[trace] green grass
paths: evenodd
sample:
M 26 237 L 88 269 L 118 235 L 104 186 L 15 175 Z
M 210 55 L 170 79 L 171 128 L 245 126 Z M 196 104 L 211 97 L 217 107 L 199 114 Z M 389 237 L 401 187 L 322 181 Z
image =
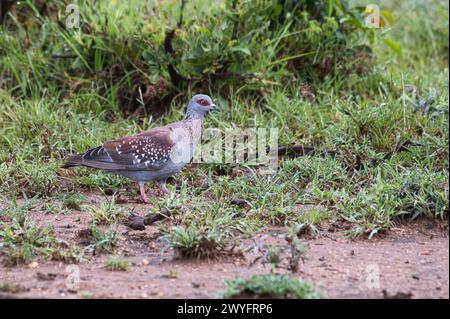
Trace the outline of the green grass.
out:
M 4 283 L 0 283 L 0 292 L 7 293 L 11 293 L 13 294 L 22 292 L 27 291 L 27 288 L 24 287 L 15 283 L 6 282 Z
M 50 256 L 53 254 L 56 243 L 56 237 L 51 236 L 52 228 L 53 227 L 49 226 L 42 228 L 38 227 L 32 223 L 29 219 L 25 218 L 21 220 L 15 220 L 10 224 L 3 223 L 0 233 L 2 253 L 7 257 L 7 262 L 13 264 L 23 262 L 27 263 L 33 260 L 33 258 L 39 255 Z
M 272 298 L 295 299 L 317 299 L 322 296 L 309 284 L 299 279 L 290 278 L 289 276 L 283 275 L 269 274 L 271 275 L 255 275 L 247 279 L 243 279 L 239 278 L 225 281 L 226 290 L 223 294 L 223 298 Z
M 239 249 L 235 247 L 239 240 L 248 237 L 253 230 L 252 227 L 255 223 L 251 221 L 246 221 L 238 216 L 238 214 L 229 208 L 225 209 L 218 203 L 211 204 L 199 203 L 194 202 L 189 204 L 189 206 L 181 206 L 173 217 L 176 224 L 181 224 L 176 226 L 172 226 L 169 230 L 161 229 L 165 234 L 165 238 L 178 256 L 184 258 L 215 258 L 221 255 L 239 253 Z
M 5 257 L 1 260 L 7 264 L 29 263 L 36 258 L 46 258 L 73 262 L 78 260 L 78 251 L 77 247 L 69 247 L 54 236 L 53 231 L 53 227 L 49 225 L 42 227 L 35 224 L 28 215 L 29 210 L 35 205 L 33 201 L 28 201 L 21 205 L 15 203 L 6 209 L 0 211 L 0 216 L 6 216 L 8 221 L 4 222 L 0 222 L 0 256 Z
M 129 263 L 128 260 L 118 258 L 114 257 L 111 257 L 107 259 L 105 263 L 105 268 L 112 271 L 128 271 L 129 267 Z
M 90 238 L 94 252 L 113 252 L 118 236 L 113 226 L 123 218 L 121 206 L 110 201 L 88 206 L 81 195 L 93 191 L 117 190 L 133 183 L 123 178 L 83 168 L 60 169 L 64 156 L 99 145 L 104 141 L 180 120 L 188 96 L 201 91 L 211 95 L 224 111 L 206 118 L 205 127 L 221 128 L 274 127 L 280 129 L 279 145 L 300 144 L 314 147 L 315 153 L 295 158 L 282 157 L 277 175 L 269 177 L 256 174 L 254 168 L 230 164 L 203 164 L 192 166 L 176 177 L 176 186 L 168 185 L 177 195 L 152 199 L 154 211 L 169 210 L 172 215 L 162 231 L 170 246 L 181 256 L 195 258 L 212 256 L 228 251 L 269 224 L 314 233 L 318 225 L 329 220 L 347 220 L 352 226 L 347 235 L 373 237 L 399 222 L 421 217 L 446 219 L 449 211 L 449 194 L 448 5 L 443 2 L 424 5 L 420 1 L 382 2 L 381 6 L 392 11 L 394 22 L 392 29 L 375 31 L 375 42 L 370 45 L 365 34 L 351 33 L 338 44 L 332 36 L 333 23 L 308 22 L 305 34 L 290 34 L 285 26 L 280 26 L 267 43 L 239 36 L 247 45 L 236 48 L 236 42 L 228 42 L 229 24 L 218 30 L 216 11 L 200 0 L 189 2 L 186 12 L 201 11 L 205 18 L 195 21 L 192 15 L 185 14 L 186 30 L 179 30 L 173 46 L 183 54 L 173 58 L 180 72 L 192 77 L 212 74 L 218 70 L 221 58 L 230 62 L 232 71 L 258 72 L 265 79 L 256 81 L 219 81 L 206 85 L 194 83 L 177 88 L 163 84 L 169 81 L 167 66 L 172 58 L 163 52 L 164 33 L 178 18 L 178 2 L 164 2 L 153 16 L 144 20 L 145 10 L 129 10 L 121 4 L 104 3 L 99 17 L 89 5 L 81 4 L 83 30 L 65 31 L 58 25 L 56 12 L 62 12 L 60 1 L 49 6 L 50 16 L 39 14 L 24 1 L 18 9 L 20 18 L 8 18 L 7 24 L 0 26 L 0 186 L 2 229 L 0 243 L 12 260 L 29 260 L 36 256 L 50 254 L 55 241 L 49 228 L 38 228 L 26 219 L 21 219 L 34 204 L 27 200 L 25 206 L 17 205 L 16 198 L 42 199 L 42 212 L 70 214 L 72 210 L 88 210 L 97 224 L 112 224 L 110 231 L 93 226 Z M 157 118 L 151 111 L 160 105 L 157 98 L 169 93 L 177 95 L 165 116 Z M 386 35 L 401 47 L 400 55 L 382 44 Z M 259 40 L 271 36 L 267 29 L 256 28 Z M 138 88 L 154 95 L 141 103 Z M 303 47 L 317 53 L 296 59 L 290 57 L 305 52 Z M 143 104 L 147 107 L 140 116 L 132 116 L 133 111 Z M 361 45 L 370 46 L 370 58 L 357 48 Z M 241 13 L 243 20 L 251 8 L 246 6 Z M 317 207 L 307 212 L 300 209 L 304 205 Z M 348 54 L 333 59 L 336 52 Z M 365 4 L 369 1 L 352 1 L 353 4 Z M 200 180 L 208 186 L 200 189 Z
M 109 229 L 105 230 L 93 225 L 91 227 L 85 230 L 87 239 L 89 242 L 88 246 L 85 249 L 85 251 L 91 251 L 93 255 L 104 253 L 111 253 L 117 245 L 118 237 L 117 230 L 117 226 L 115 225 L 110 226 Z
M 81 211 L 84 210 L 83 205 L 86 199 L 84 196 L 78 193 L 64 193 L 57 196 L 57 199 L 61 201 L 62 206 L 70 210 L 77 210 Z
M 81 211 L 85 208 L 82 207 L 85 200 L 85 198 L 83 195 L 76 193 L 64 193 L 53 196 L 47 197 L 41 207 L 41 210 L 46 213 L 53 214 L 70 214 L 72 210 L 77 210 Z
M 87 210 L 92 216 L 92 223 L 99 225 L 109 225 L 121 221 L 125 218 L 125 209 L 115 204 L 114 196 L 112 198 L 100 203 L 100 205 L 91 205 L 87 206 Z

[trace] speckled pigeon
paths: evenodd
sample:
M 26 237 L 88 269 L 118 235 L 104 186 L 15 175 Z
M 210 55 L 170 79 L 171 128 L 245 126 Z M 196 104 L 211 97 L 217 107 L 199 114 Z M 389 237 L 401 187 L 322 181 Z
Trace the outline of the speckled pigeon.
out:
M 153 128 L 136 135 L 119 138 L 115 140 L 106 142 L 102 145 L 91 149 L 82 154 L 72 155 L 65 159 L 64 168 L 83 166 L 100 169 L 112 173 L 121 175 L 136 181 L 139 185 L 141 198 L 146 203 L 150 203 L 145 194 L 145 183 L 152 180 L 156 181 L 163 192 L 168 193 L 166 186 L 166 179 L 176 174 L 192 159 L 195 149 L 201 138 L 202 125 L 205 114 L 212 110 L 219 110 L 208 95 L 199 94 L 192 97 L 187 107 L 186 115 L 184 120 L 161 127 Z

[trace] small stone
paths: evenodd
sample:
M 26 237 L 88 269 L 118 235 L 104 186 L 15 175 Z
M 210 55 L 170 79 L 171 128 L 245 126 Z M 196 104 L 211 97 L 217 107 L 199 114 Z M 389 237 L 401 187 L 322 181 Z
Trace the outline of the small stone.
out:
M 141 262 L 143 266 L 148 266 L 149 264 L 149 260 L 145 259 L 144 258 Z
M 38 262 L 35 261 L 31 263 L 27 266 L 31 269 L 34 269 L 38 267 L 39 266 Z
M 164 295 L 162 292 L 158 291 L 153 291 L 150 293 L 152 296 L 159 297 L 163 297 Z
M 424 252 L 423 250 L 421 254 L 424 255 L 430 255 L 430 251 L 428 250 L 424 250 Z

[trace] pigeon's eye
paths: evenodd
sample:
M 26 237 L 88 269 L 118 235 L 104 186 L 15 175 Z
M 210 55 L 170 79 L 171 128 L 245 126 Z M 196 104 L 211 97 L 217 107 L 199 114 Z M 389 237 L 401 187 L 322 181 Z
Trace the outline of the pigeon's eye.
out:
M 197 103 L 203 106 L 207 106 L 209 105 L 208 101 L 204 99 L 201 99 L 197 101 Z

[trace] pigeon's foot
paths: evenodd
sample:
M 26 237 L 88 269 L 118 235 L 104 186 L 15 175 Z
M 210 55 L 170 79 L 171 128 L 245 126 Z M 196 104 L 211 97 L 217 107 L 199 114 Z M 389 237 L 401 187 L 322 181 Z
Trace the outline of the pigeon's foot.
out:
M 141 194 L 141 199 L 143 203 L 147 204 L 151 204 L 150 200 L 148 200 L 147 196 L 145 194 Z
M 170 191 L 167 189 L 166 184 L 166 179 L 161 179 L 163 180 L 158 180 L 158 185 L 160 189 L 163 193 L 164 194 L 170 194 Z
M 146 204 L 150 204 L 151 203 L 148 199 L 145 193 L 145 184 L 143 183 L 139 183 L 140 193 L 141 198 L 144 203 Z

